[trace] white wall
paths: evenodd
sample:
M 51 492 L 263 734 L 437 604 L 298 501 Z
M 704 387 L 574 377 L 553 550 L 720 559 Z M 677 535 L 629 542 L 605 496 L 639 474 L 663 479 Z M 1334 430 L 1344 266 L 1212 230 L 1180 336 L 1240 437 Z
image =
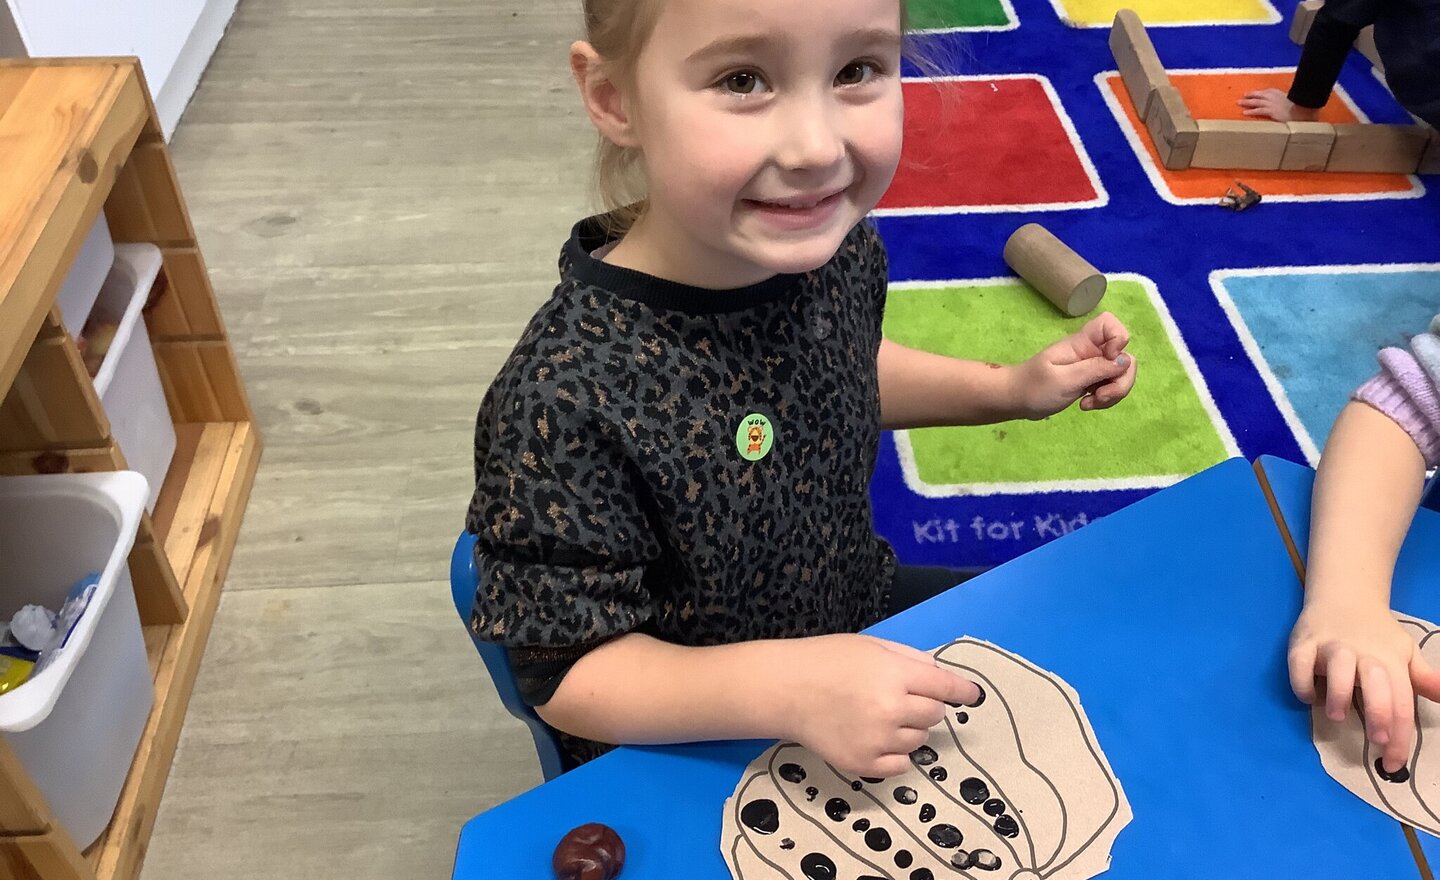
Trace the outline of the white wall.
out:
M 75 56 L 138 55 L 148 79 L 160 83 L 166 80 L 204 7 L 206 0 L 7 0 L 21 26 L 31 56 Z
M 41 57 L 134 55 L 139 57 L 167 138 L 171 133 L 192 94 L 234 11 L 237 0 L 5 0 L 0 10 L 0 55 Z

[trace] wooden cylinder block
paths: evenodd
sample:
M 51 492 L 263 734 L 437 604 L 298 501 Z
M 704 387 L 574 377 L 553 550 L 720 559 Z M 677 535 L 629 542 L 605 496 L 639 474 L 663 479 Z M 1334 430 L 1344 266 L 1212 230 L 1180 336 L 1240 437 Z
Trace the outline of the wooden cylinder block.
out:
M 1076 317 L 1089 313 L 1098 305 L 1108 287 L 1105 276 L 1042 226 L 1032 223 L 1021 227 L 1008 239 L 1003 252 L 1003 259 L 1017 274 L 1068 316 Z

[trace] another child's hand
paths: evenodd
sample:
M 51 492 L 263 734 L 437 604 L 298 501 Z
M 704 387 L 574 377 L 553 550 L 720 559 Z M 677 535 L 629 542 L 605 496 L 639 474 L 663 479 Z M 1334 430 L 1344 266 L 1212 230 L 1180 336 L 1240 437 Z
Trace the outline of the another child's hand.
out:
M 1305 607 L 1292 631 L 1288 659 L 1292 690 L 1306 704 L 1316 701 L 1316 678 L 1326 679 L 1325 705 L 1327 717 L 1336 722 L 1346 718 L 1357 682 L 1362 696 L 1364 722 L 1369 740 L 1381 749 L 1384 770 L 1392 772 L 1407 764 L 1415 737 L 1415 694 L 1440 702 L 1440 675 L 1424 660 L 1415 641 L 1386 609 L 1314 602 Z
M 888 777 L 898 775 L 911 766 L 909 754 L 927 741 L 929 729 L 942 720 L 948 704 L 973 704 L 979 697 L 978 685 L 936 664 L 931 654 L 866 635 L 839 634 L 794 640 L 794 657 L 785 676 L 794 691 L 788 704 L 793 713 L 787 734 L 840 770 L 859 776 Z
M 1286 93 L 1276 88 L 1247 92 L 1237 103 L 1244 109 L 1244 115 L 1252 117 L 1267 117 L 1279 122 L 1300 121 L 1317 121 L 1320 110 L 1296 105 L 1289 100 Z
M 1088 322 L 1079 332 L 1050 346 L 1017 367 L 1018 392 L 1026 417 L 1033 419 L 1045 418 L 1066 409 L 1078 398 L 1082 410 L 1105 409 L 1115 405 L 1131 391 L 1137 375 L 1134 355 L 1122 354 L 1129 342 L 1128 331 L 1115 315 L 1104 313 Z

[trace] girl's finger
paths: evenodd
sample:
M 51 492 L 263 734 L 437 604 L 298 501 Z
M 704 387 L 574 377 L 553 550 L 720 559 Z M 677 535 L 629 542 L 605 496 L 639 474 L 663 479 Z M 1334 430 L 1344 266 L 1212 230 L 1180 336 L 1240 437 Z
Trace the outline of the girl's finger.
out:
M 1371 742 L 1383 747 L 1389 745 L 1392 735 L 1392 692 L 1386 669 L 1378 663 L 1368 661 L 1360 665 L 1359 676 L 1366 733 Z
M 1326 705 L 1327 715 L 1333 722 L 1345 721 L 1353 695 L 1356 670 L 1356 658 L 1352 652 L 1343 647 L 1335 650 L 1326 660 L 1327 698 Z
M 1415 736 L 1415 698 L 1407 668 L 1398 667 L 1388 670 L 1392 707 L 1392 715 L 1389 740 L 1385 747 L 1382 761 L 1386 771 L 1393 771 L 1406 764 L 1410 759 Z
M 1316 697 L 1315 687 L 1317 648 L 1313 643 L 1304 643 L 1291 649 L 1288 656 L 1289 677 L 1292 690 L 1301 702 L 1312 705 Z

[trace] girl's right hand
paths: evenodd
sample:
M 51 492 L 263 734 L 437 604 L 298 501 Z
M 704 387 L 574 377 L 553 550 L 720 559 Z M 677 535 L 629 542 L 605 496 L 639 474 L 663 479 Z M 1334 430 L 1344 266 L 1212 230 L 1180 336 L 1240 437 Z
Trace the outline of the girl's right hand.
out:
M 1324 700 L 1327 717 L 1336 722 L 1345 720 L 1357 683 L 1362 697 L 1365 728 L 1370 742 L 1383 749 L 1382 764 L 1387 773 L 1396 771 L 1409 761 L 1415 735 L 1415 695 L 1440 702 L 1440 676 L 1423 657 L 1415 640 L 1385 607 L 1319 601 L 1306 604 L 1292 632 L 1288 660 L 1292 690 L 1306 704 Z M 1326 693 L 1321 698 L 1316 695 L 1316 678 L 1325 678 Z
M 933 657 L 923 651 L 865 635 L 839 634 L 794 640 L 793 662 L 784 677 L 793 691 L 786 702 L 793 711 L 786 733 L 841 771 L 859 776 L 888 777 L 898 775 L 910 767 L 909 753 L 926 743 L 929 729 L 942 720 L 948 704 L 973 704 L 981 696 L 977 684 L 937 665 Z

